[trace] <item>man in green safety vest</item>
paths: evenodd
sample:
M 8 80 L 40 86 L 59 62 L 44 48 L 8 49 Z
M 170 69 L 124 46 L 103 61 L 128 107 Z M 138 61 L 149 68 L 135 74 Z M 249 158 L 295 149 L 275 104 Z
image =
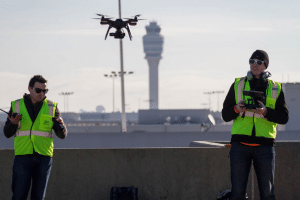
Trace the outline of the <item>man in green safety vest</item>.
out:
M 245 77 L 237 78 L 231 87 L 224 101 L 222 112 L 223 119 L 227 122 L 233 120 L 230 155 L 231 175 L 232 190 L 230 200 L 237 200 L 245 199 L 246 190 L 251 163 L 253 163 L 257 178 L 260 195 L 260 199 L 267 200 L 275 200 L 274 187 L 275 161 L 275 141 L 277 132 L 276 130 L 277 124 L 286 124 L 289 118 L 282 86 L 282 84 L 268 79 L 272 74 L 266 71 L 269 65 L 269 56 L 264 50 L 256 50 L 251 56 L 249 61 L 250 69 Z
M 8 117 L 4 127 L 4 133 L 7 138 L 14 136 L 14 141 L 15 157 L 13 166 L 12 189 L 13 195 L 12 200 L 26 200 L 31 184 L 31 199 L 38 200 L 43 200 L 45 196 L 47 185 L 49 179 L 52 166 L 53 148 L 53 137 L 52 128 L 59 138 L 64 139 L 67 135 L 67 130 L 57 107 L 57 103 L 49 100 L 45 96 L 48 91 L 47 82 L 41 75 L 35 75 L 30 80 L 28 88 L 30 94 L 24 94 L 23 98 L 18 100 L 12 101 Z

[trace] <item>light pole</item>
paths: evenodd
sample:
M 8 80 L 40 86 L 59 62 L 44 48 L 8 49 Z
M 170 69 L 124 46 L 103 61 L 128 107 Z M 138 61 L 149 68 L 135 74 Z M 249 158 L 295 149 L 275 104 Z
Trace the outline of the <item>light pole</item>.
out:
M 114 113 L 115 103 L 115 91 L 114 87 L 115 89 L 114 85 L 114 81 L 117 76 L 117 74 L 113 71 L 112 70 L 111 75 L 105 74 L 103 75 L 108 78 L 112 78 L 113 86 L 113 123 L 115 119 Z
M 114 82 L 115 78 L 117 78 L 119 75 L 121 78 L 121 72 L 118 72 L 118 75 L 117 72 L 113 71 L 112 70 L 111 74 L 104 74 L 104 76 L 108 78 L 112 78 L 113 84 L 113 123 L 115 120 L 115 111 L 114 113 L 115 107 L 115 88 L 114 84 L 115 86 Z M 125 75 L 127 74 L 129 75 L 135 73 L 132 71 L 128 72 L 128 74 L 126 71 L 122 73 Z
M 205 92 L 203 93 L 209 95 L 209 106 L 209 110 L 211 110 L 211 97 L 210 96 L 213 94 L 217 94 L 218 95 L 217 98 L 218 99 L 217 102 L 217 111 L 219 111 L 219 95 L 220 93 L 224 93 L 224 91 L 212 91 L 208 92 Z
M 73 92 L 63 92 L 59 93 L 59 95 L 63 95 L 64 97 L 64 112 L 66 112 L 66 107 L 67 109 L 67 113 L 68 111 L 68 96 L 74 94 Z
M 121 82 L 121 87 L 122 109 L 122 115 L 121 119 L 122 132 L 127 132 L 126 119 L 125 105 L 125 101 L 124 80 L 123 60 L 123 50 L 122 39 L 119 40 L 120 44 L 120 60 Z M 121 2 L 120 0 L 118 1 L 119 5 L 119 19 L 121 19 Z

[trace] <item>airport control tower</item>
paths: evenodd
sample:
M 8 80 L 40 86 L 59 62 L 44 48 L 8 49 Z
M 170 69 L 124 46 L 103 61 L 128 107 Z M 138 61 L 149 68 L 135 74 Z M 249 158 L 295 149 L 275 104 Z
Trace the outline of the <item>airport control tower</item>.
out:
M 159 108 L 158 89 L 158 68 L 159 62 L 162 57 L 161 55 L 163 50 L 163 45 L 164 41 L 163 40 L 164 38 L 160 34 L 161 29 L 157 24 L 156 22 L 150 22 L 150 25 L 146 27 L 147 34 L 143 37 L 144 52 L 146 53 L 145 59 L 147 59 L 149 67 L 149 108 L 152 109 L 157 109 Z

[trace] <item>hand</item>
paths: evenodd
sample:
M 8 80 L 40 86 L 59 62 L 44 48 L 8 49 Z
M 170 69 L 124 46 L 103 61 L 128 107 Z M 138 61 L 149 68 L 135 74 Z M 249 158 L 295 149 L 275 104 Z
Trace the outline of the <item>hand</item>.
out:
M 258 100 L 257 102 L 261 105 L 261 108 L 259 108 L 253 109 L 253 112 L 257 114 L 261 114 L 261 115 L 265 116 L 267 112 L 267 108 L 265 106 L 262 102 Z
M 247 100 L 243 100 L 239 102 L 236 106 L 236 110 L 240 113 L 242 113 L 248 110 L 248 108 L 247 110 L 244 104 L 246 101 Z
M 52 119 L 54 123 L 53 126 L 56 130 L 63 131 L 65 130 L 65 128 L 63 124 L 63 119 L 60 117 L 53 117 Z
M 12 124 L 18 125 L 22 117 L 22 115 L 21 114 L 17 114 L 16 117 L 13 117 L 13 113 L 10 115 L 8 115 L 8 119 L 10 120 Z
M 55 120 L 60 123 L 62 124 L 63 123 L 63 119 L 60 117 L 55 117 Z

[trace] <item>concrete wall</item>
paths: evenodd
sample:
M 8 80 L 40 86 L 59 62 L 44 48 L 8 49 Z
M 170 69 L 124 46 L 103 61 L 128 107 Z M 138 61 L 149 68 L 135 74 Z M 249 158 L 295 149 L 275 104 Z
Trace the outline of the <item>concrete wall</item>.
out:
M 55 149 L 54 163 L 48 187 L 46 200 L 82 200 L 109 199 L 110 192 L 110 188 L 114 186 L 133 186 L 138 187 L 140 199 L 168 199 L 172 200 L 179 199 L 214 199 L 218 190 L 230 188 L 229 175 L 228 149 L 210 148 L 149 148 L 147 149 Z M 10 186 L 11 182 L 11 169 L 13 161 L 13 150 L 0 150 L 0 175 L 1 179 L 0 186 L 0 200 L 8 200 L 11 196 Z
M 139 200 L 157 199 L 182 200 L 214 200 L 218 191 L 230 188 L 229 149 L 221 148 L 143 148 L 141 149 L 55 149 L 54 158 L 54 164 L 49 182 L 46 198 L 46 200 L 60 200 L 73 199 L 71 200 L 109 199 L 110 188 L 114 186 L 134 186 L 139 188 Z M 298 191 L 300 176 L 299 172 L 300 164 L 300 143 L 295 142 L 285 143 L 278 142 L 276 149 L 276 164 L 275 191 L 278 199 L 300 199 L 300 194 Z M 13 150 L 0 150 L 0 200 L 9 200 L 11 197 L 11 170 L 13 162 Z M 251 194 L 251 179 L 248 185 L 248 193 Z M 257 188 L 255 191 L 255 199 L 259 199 Z

